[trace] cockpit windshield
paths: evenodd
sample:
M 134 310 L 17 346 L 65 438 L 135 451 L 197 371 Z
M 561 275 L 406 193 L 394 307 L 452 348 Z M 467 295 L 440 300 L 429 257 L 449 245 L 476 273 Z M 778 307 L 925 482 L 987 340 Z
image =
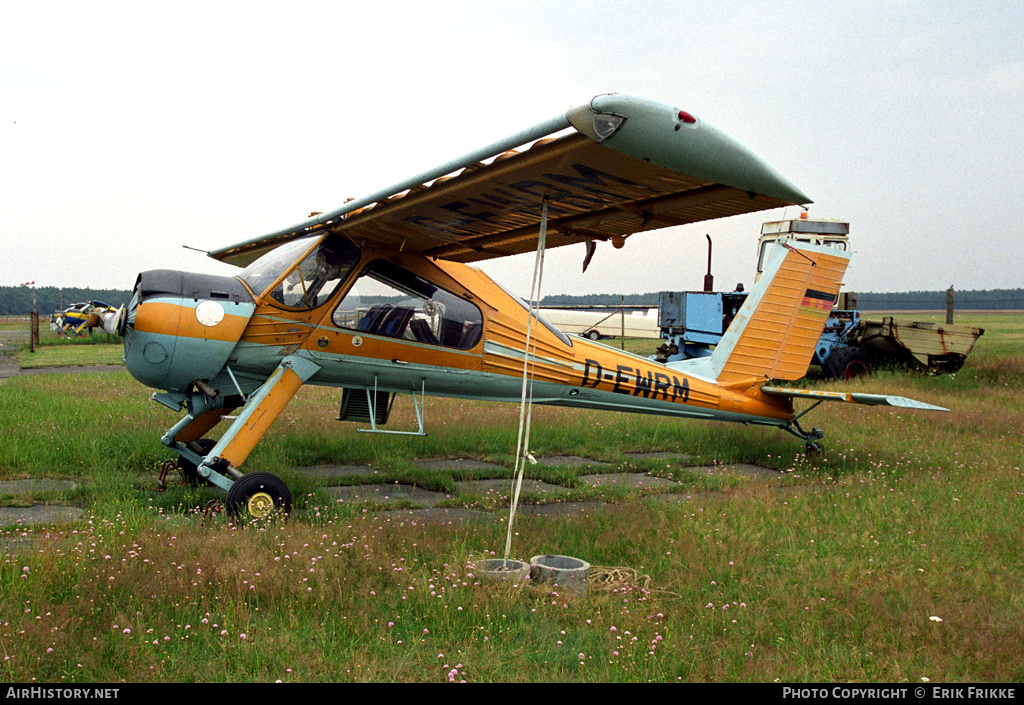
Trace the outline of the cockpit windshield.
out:
M 360 255 L 359 249 L 346 238 L 326 236 L 315 248 L 314 244 L 320 236 L 310 236 L 283 245 L 264 255 L 243 270 L 238 276 L 258 295 L 265 295 L 285 307 L 309 309 L 322 305 L 332 296 L 341 282 L 358 262 Z M 288 275 L 277 281 L 286 270 Z M 278 283 L 271 290 L 267 290 L 274 282 Z M 295 261 L 309 251 L 300 261 Z

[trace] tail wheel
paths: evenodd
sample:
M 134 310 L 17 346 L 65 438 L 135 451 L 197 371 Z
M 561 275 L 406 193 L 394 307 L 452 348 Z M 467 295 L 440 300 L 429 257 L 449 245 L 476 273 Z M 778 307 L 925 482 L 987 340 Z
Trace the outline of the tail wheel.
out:
M 829 357 L 821 368 L 826 378 L 848 380 L 870 373 L 867 355 L 863 349 L 855 347 L 845 347 L 835 350 Z
M 229 514 L 236 519 L 267 519 L 290 514 L 292 496 L 286 484 L 273 473 L 255 472 L 244 475 L 235 482 L 228 491 L 225 504 Z
M 191 486 L 209 486 L 211 483 L 205 478 L 198 474 L 197 466 L 190 461 L 181 456 L 177 462 L 186 483 Z M 213 448 L 217 442 L 214 438 L 202 438 L 187 444 L 188 449 L 204 458 Z

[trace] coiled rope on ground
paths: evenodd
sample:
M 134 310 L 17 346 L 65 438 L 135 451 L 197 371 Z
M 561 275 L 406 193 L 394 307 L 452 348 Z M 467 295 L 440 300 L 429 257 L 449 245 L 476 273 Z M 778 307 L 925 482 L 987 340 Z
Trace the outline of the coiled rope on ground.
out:
M 619 589 L 638 589 L 650 593 L 660 593 L 679 597 L 676 593 L 651 588 L 651 579 L 649 575 L 641 573 L 633 568 L 621 566 L 610 567 L 602 566 L 591 566 L 589 571 L 588 580 L 592 588 L 609 591 Z

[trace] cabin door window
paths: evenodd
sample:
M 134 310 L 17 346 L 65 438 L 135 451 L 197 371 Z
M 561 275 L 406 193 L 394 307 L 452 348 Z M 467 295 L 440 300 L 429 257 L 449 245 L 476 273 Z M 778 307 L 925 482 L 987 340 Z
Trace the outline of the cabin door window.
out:
M 482 313 L 476 305 L 389 261 L 376 260 L 367 265 L 332 315 L 332 321 L 337 326 L 363 333 L 464 350 L 471 349 L 479 343 L 482 331 Z

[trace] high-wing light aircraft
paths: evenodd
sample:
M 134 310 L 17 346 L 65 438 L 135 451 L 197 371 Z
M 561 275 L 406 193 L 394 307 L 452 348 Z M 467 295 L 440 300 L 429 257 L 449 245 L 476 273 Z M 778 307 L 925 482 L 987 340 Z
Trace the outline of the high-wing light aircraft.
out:
M 602 95 L 553 119 L 421 175 L 285 229 L 207 254 L 243 268 L 235 278 L 156 269 L 141 273 L 120 322 L 126 368 L 141 382 L 158 390 L 153 399 L 186 415 L 162 436 L 187 478 L 226 489 L 229 512 L 256 517 L 291 508 L 288 486 L 272 473 L 240 471 L 251 451 L 303 383 L 342 387 L 340 419 L 363 421 L 381 433 L 396 394 L 412 394 L 422 435 L 421 401 L 426 394 L 490 400 L 522 400 L 528 375 L 535 403 L 777 426 L 816 447 L 822 432 L 801 428 L 793 398 L 940 409 L 900 397 L 797 390 L 769 382 L 803 377 L 848 263 L 849 253 L 819 246 L 792 244 L 776 246 L 763 275 L 711 357 L 664 364 L 561 332 L 470 263 L 533 251 L 578 244 L 589 259 L 597 242 L 620 247 L 635 233 L 811 201 L 800 190 L 745 147 L 687 111 L 627 96 Z M 204 436 L 226 417 L 231 423 L 218 441 Z

